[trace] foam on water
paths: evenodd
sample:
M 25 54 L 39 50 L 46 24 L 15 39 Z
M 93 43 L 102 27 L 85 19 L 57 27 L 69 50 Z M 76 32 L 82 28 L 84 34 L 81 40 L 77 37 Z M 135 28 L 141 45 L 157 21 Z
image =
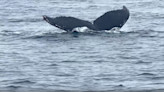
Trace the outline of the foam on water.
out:
M 87 27 L 78 27 L 76 28 L 75 28 L 71 31 L 74 32 L 85 32 L 92 31 Z
M 86 27 L 78 27 L 76 28 L 75 28 L 71 31 L 73 32 L 86 33 L 104 33 L 102 32 L 111 33 L 120 33 L 121 32 L 120 29 L 121 28 L 115 27 L 110 30 L 103 30 L 95 31 L 97 30 L 92 30 Z

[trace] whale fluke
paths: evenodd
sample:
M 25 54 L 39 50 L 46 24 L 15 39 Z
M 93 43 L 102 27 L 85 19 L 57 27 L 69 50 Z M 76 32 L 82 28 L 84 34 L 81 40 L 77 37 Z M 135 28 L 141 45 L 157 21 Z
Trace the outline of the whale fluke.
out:
M 123 8 L 124 9 L 112 11 L 107 12 L 98 18 L 93 22 L 93 25 L 99 30 L 109 30 L 113 28 L 114 27 L 119 27 L 120 28 L 125 24 L 129 17 L 129 11 L 124 5 Z
M 52 18 L 47 16 L 43 16 L 43 19 L 47 21 L 50 24 L 56 27 L 66 31 L 72 31 L 74 28 L 79 27 L 85 27 L 83 26 L 87 27 L 92 30 L 109 30 L 113 28 L 113 27 L 117 27 L 121 28 L 126 22 L 128 20 L 130 13 L 129 15 L 129 10 L 124 6 L 123 5 L 123 9 L 111 11 L 107 12 L 101 16 L 96 19 L 93 23 L 93 25 L 91 22 L 84 20 L 79 19 L 77 18 L 71 17 L 59 16 L 61 17 Z
M 44 20 L 45 20 L 52 25 L 63 30 L 68 31 L 72 31 L 74 28 L 79 27 L 84 27 L 85 26 L 89 28 L 90 29 L 96 30 L 94 26 L 93 26 L 91 22 L 79 19 L 72 17 L 67 17 L 63 16 L 54 18 L 51 18 L 47 16 L 43 16 Z

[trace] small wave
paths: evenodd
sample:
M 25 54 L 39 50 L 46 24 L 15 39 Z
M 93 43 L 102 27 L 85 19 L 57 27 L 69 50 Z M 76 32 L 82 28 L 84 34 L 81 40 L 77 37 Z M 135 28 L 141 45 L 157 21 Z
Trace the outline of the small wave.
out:
M 126 87 L 122 84 L 120 84 L 118 85 L 114 86 L 118 88 Z
M 0 35 L 6 35 L 4 36 L 15 35 L 22 35 L 22 33 L 18 31 L 14 31 L 6 30 L 2 30 L 1 32 L 0 30 Z
M 73 74 L 58 74 L 55 76 L 66 77 L 71 77 L 76 75 Z
M 58 66 L 58 64 L 51 64 L 48 66 Z
M 160 37 L 160 35 L 164 33 L 164 32 L 158 30 L 154 30 L 148 29 L 150 30 L 137 30 L 128 32 L 126 33 L 133 34 L 137 34 L 137 37 L 142 37 L 147 38 L 148 37 L 149 38 Z
M 60 38 L 67 38 L 67 36 L 69 36 L 70 33 L 65 33 L 66 32 L 58 33 L 58 32 L 47 32 L 46 34 L 45 32 L 34 32 L 33 34 L 27 35 L 25 37 L 23 37 L 23 39 L 40 39 L 40 38 L 46 38 L 48 40 L 48 38 L 51 38 L 49 40 L 60 40 Z M 58 39 L 54 39 L 54 38 L 58 38 Z M 52 39 L 51 39 L 52 38 Z
M 164 78 L 164 76 L 159 76 L 161 77 L 153 77 L 150 79 L 157 80 L 163 80 Z
M 141 60 L 135 63 L 136 64 L 151 64 L 153 62 L 145 62 Z
M 32 18 L 30 19 L 8 19 L 9 23 L 10 22 L 16 23 L 15 22 L 17 23 L 22 22 L 39 22 L 44 20 L 42 18 L 38 19 Z
M 79 61 L 67 60 L 66 61 L 62 61 L 62 62 L 67 63 L 74 63 Z
M 151 73 L 143 73 L 139 75 L 148 76 L 155 76 L 155 74 Z
M 15 88 L 13 89 L 21 88 L 21 86 L 11 85 L 6 87 L 7 88 Z
M 104 62 L 108 62 L 109 61 L 101 60 L 95 60 L 94 62 L 100 63 Z
M 15 84 L 33 84 L 36 83 L 28 80 L 20 80 L 12 83 Z

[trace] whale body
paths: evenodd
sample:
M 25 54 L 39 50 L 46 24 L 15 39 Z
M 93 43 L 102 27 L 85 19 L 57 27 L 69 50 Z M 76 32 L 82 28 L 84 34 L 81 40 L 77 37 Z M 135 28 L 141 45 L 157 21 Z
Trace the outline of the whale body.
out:
M 66 31 L 71 31 L 75 28 L 80 27 L 87 27 L 92 30 L 109 30 L 115 27 L 121 28 L 126 22 L 129 18 L 130 14 L 128 9 L 124 6 L 123 5 L 123 9 L 111 11 L 106 12 L 106 13 L 99 17 L 92 23 L 88 21 L 80 19 L 73 17 L 59 16 L 61 17 L 52 18 L 45 15 L 43 17 L 44 20 L 50 24 L 56 27 Z

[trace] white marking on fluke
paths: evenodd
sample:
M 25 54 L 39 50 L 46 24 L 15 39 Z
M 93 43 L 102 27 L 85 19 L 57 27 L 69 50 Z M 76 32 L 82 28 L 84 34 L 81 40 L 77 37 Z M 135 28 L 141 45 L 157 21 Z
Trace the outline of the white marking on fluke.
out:
M 72 30 L 72 32 L 85 32 L 89 30 L 89 28 L 85 26 L 83 27 L 77 27 Z

